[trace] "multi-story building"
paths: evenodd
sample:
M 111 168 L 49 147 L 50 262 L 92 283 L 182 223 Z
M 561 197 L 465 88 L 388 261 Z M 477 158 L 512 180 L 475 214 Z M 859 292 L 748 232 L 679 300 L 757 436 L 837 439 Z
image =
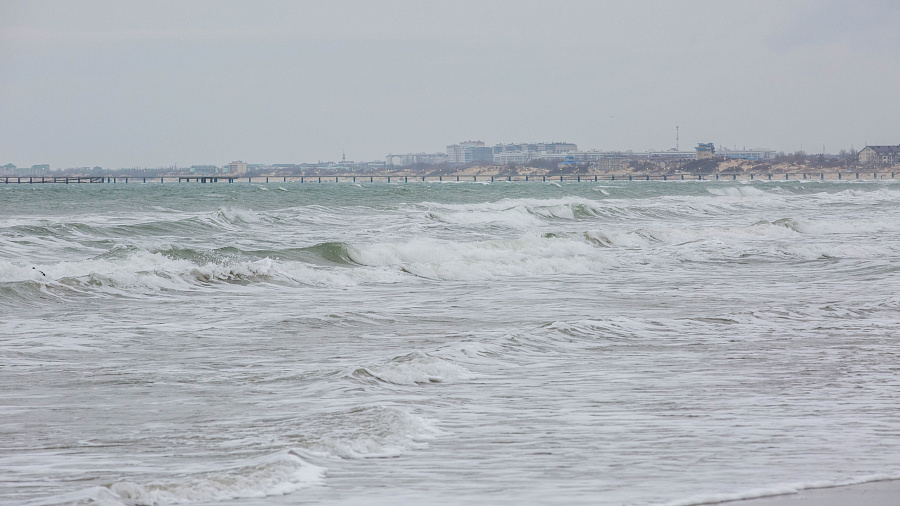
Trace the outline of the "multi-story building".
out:
M 756 160 L 773 160 L 776 156 L 776 152 L 773 150 L 761 148 L 734 150 L 730 150 L 723 147 L 719 150 L 718 155 L 727 158 L 733 159 Z
M 858 152 L 858 162 L 865 164 L 871 164 L 885 166 L 891 166 L 900 164 L 900 145 L 895 146 L 887 145 L 882 146 L 867 146 Z
M 447 162 L 455 164 L 463 164 L 481 161 L 492 161 L 492 148 L 485 147 L 485 143 L 481 141 L 465 141 L 458 144 L 448 145 L 446 150 L 447 158 Z
M 240 160 L 234 161 L 226 165 L 227 172 L 230 174 L 239 175 L 246 174 L 248 170 L 248 164 Z
M 524 143 L 498 144 L 492 147 L 493 155 L 493 162 L 503 164 L 520 164 L 539 159 L 558 159 L 563 160 L 568 155 L 578 151 L 577 145 L 572 143 L 558 142 L 553 142 L 549 143 Z

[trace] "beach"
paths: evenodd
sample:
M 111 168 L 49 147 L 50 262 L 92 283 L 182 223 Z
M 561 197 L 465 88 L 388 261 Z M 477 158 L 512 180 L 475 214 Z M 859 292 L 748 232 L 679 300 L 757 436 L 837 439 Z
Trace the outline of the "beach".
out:
M 895 506 L 900 504 L 900 479 L 890 481 L 879 481 L 853 485 L 805 490 L 792 494 L 737 502 L 733 503 L 749 506 L 838 506 L 855 505 L 878 506 Z

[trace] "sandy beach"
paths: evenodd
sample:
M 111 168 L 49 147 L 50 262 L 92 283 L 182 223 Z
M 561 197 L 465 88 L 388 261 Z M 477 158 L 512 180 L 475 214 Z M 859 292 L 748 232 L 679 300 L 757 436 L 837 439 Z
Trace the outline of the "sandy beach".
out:
M 871 506 L 895 506 L 900 505 L 900 480 L 890 480 L 872 482 L 854 485 L 804 490 L 797 493 L 764 498 L 724 503 L 745 506 L 846 506 L 850 505 Z

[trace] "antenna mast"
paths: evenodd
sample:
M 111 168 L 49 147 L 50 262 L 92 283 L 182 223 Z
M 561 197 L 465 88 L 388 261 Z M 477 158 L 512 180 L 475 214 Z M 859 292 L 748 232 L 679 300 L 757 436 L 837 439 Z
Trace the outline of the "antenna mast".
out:
M 678 151 L 680 150 L 679 143 L 679 126 L 676 126 L 676 151 Z

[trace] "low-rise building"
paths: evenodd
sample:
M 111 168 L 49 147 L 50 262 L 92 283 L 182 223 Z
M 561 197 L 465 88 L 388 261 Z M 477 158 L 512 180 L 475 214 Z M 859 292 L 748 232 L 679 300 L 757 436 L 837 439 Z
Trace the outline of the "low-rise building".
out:
M 37 164 L 30 167 L 17 167 L 13 166 L 12 170 L 13 174 L 20 177 L 25 176 L 47 176 L 50 171 L 50 164 Z
M 883 166 L 887 166 L 900 165 L 900 145 L 895 146 L 887 145 L 881 146 L 867 146 L 858 152 L 858 162 L 865 164 L 871 164 Z
M 715 157 L 715 148 L 713 143 L 698 143 L 698 146 L 695 148 L 696 152 L 696 157 L 698 160 L 705 159 L 709 159 Z
M 680 151 L 673 149 L 672 150 L 660 151 L 648 151 L 646 154 L 646 158 L 668 161 L 679 160 L 695 160 L 697 157 L 697 153 L 688 151 Z
M 732 150 L 722 147 L 717 154 L 725 158 L 751 160 L 773 160 L 776 156 L 776 152 L 773 150 L 762 148 L 744 149 L 738 150 L 736 149 Z
M 448 162 L 449 158 L 447 154 L 443 153 L 422 153 L 411 153 L 395 155 L 391 154 L 386 156 L 385 161 L 385 166 L 400 166 L 402 167 L 419 164 L 427 164 L 434 165 Z
M 193 165 L 189 168 L 191 173 L 206 175 L 215 174 L 219 172 L 219 167 L 215 165 Z

